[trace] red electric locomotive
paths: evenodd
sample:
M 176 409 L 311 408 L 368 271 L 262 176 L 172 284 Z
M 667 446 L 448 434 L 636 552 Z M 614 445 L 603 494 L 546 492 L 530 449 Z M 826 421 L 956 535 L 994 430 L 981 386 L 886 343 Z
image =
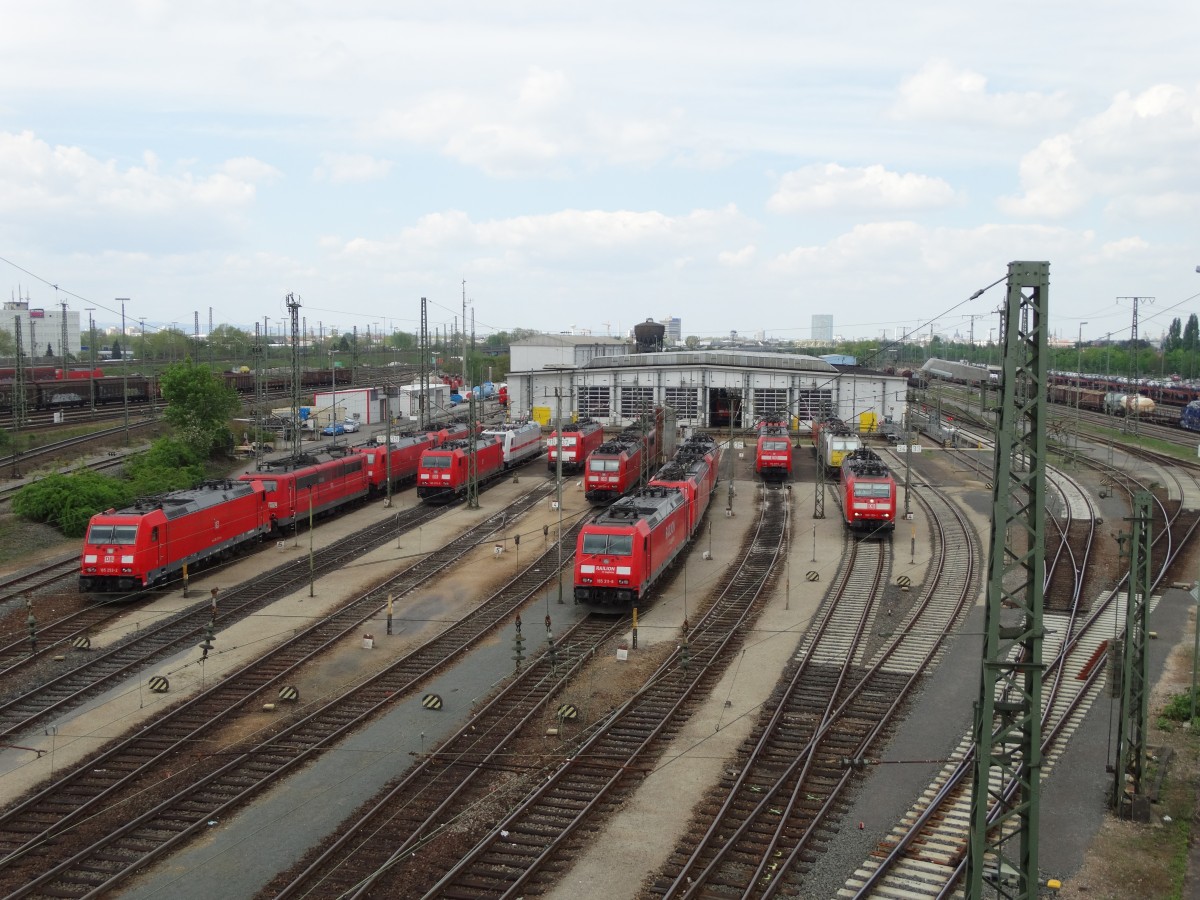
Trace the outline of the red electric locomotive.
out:
M 643 470 L 656 464 L 658 456 L 658 436 L 655 428 L 638 426 L 625 429 L 617 438 L 604 442 L 587 457 L 584 483 L 585 497 L 589 502 L 596 504 L 607 503 L 623 495 L 637 485 L 643 476 Z
M 363 455 L 355 453 L 339 454 L 327 453 L 324 459 L 309 454 L 266 464 L 260 472 L 242 474 L 238 480 L 248 482 L 261 481 L 266 491 L 271 524 L 275 528 L 288 526 L 300 519 L 323 514 L 366 497 L 368 493 L 367 461 Z
M 573 593 L 576 601 L 600 612 L 623 612 L 643 602 L 650 588 L 677 556 L 698 528 L 714 488 L 719 455 L 715 442 L 705 436 L 698 441 L 688 440 L 677 455 L 645 489 L 612 504 L 581 530 L 577 543 Z
M 790 479 L 792 470 L 792 450 L 786 420 L 783 416 L 773 414 L 766 417 L 759 423 L 755 462 L 756 473 L 766 481 L 785 481 Z
M 561 466 L 563 474 L 575 474 L 583 469 L 588 456 L 602 444 L 604 438 L 603 429 L 601 424 L 589 418 L 584 418 L 566 425 L 551 434 L 547 442 L 548 470 L 553 473 L 557 471 L 559 453 L 561 444 Z
M 427 503 L 448 503 L 466 493 L 470 476 L 470 449 L 468 440 L 453 440 L 435 449 L 427 450 L 422 454 L 417 475 L 417 496 Z M 481 485 L 500 475 L 504 471 L 503 445 L 493 438 L 483 437 L 476 442 L 475 455 L 475 465 L 478 481 Z
M 92 517 L 83 543 L 79 584 L 80 590 L 101 592 L 128 591 L 154 585 L 181 571 L 184 566 L 197 566 L 209 560 L 226 558 L 243 545 L 258 540 L 270 530 L 270 518 L 263 484 L 223 481 L 206 483 L 197 488 L 173 492 L 122 510 L 109 510 Z
M 683 493 L 688 505 L 688 532 L 694 533 L 708 507 L 718 476 L 720 449 L 715 439 L 707 434 L 694 434 L 679 446 L 672 460 L 662 467 L 650 481 L 650 485 L 676 488 Z
M 861 448 L 847 454 L 843 461 L 841 469 L 841 491 L 844 522 L 849 529 L 857 531 L 891 533 L 895 526 L 897 499 L 896 483 L 883 460 L 875 451 L 868 448 Z
M 415 479 L 422 453 L 437 446 L 437 433 L 422 433 L 393 435 L 390 443 L 373 440 L 351 448 L 352 452 L 363 456 L 366 463 L 366 474 L 369 492 L 373 494 L 385 492 L 388 479 L 395 486 Z

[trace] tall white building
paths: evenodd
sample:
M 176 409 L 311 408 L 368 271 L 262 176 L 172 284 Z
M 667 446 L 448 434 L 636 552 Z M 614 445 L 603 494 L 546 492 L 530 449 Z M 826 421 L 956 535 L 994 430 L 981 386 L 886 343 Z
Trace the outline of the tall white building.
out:
M 811 323 L 812 339 L 820 341 L 833 341 L 833 316 L 826 314 L 814 314 L 811 318 Z
M 682 335 L 681 318 L 668 316 L 658 322 L 665 327 L 664 342 L 669 345 L 674 344 L 678 344 L 682 342 Z
M 38 360 L 48 357 L 61 359 L 62 351 L 64 312 L 61 306 L 44 308 L 32 307 L 28 301 L 5 301 L 0 312 L 0 329 L 14 336 L 20 329 L 23 354 L 29 359 Z M 80 322 L 80 313 L 67 309 L 65 313 L 67 354 L 78 357 L 81 351 Z

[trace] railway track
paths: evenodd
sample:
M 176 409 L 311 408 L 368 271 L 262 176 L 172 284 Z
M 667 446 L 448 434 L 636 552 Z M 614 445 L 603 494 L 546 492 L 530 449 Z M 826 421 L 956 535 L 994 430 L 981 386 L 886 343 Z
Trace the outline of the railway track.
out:
M 928 577 L 919 599 L 895 626 L 882 626 L 877 616 L 883 571 L 887 567 L 891 544 L 853 544 L 852 553 L 870 546 L 879 556 L 853 581 L 850 570 L 862 561 L 849 561 L 841 582 L 825 603 L 822 620 L 808 633 L 753 738 L 741 751 L 747 762 L 723 787 L 724 794 L 712 800 L 705 829 L 694 829 L 687 845 L 678 849 L 651 891 L 671 898 L 804 896 L 803 877 L 836 830 L 840 812 L 868 753 L 883 738 L 912 688 L 942 652 L 944 635 L 952 631 L 977 593 L 978 549 L 970 526 L 945 496 L 928 489 L 918 496 L 935 526 L 935 544 Z M 881 646 L 868 639 L 878 629 L 888 636 Z
M 58 673 L 37 686 L 0 702 L 0 738 L 14 738 L 52 715 L 59 714 L 170 653 L 196 645 L 208 624 L 227 626 L 302 588 L 310 579 L 309 571 L 287 562 L 246 584 L 221 594 L 219 613 L 214 617 L 209 603 L 200 603 L 141 632 L 128 641 L 87 655 L 68 671 Z M 312 577 L 334 572 L 358 556 L 395 538 L 398 531 L 416 528 L 440 514 L 443 510 L 421 505 L 397 514 L 314 554 Z M 86 609 L 77 618 L 67 617 L 55 631 L 58 640 L 52 647 L 48 636 L 41 652 L 42 657 L 58 651 L 62 641 L 86 633 L 86 623 L 99 621 Z M 418 563 L 411 571 L 426 571 L 438 561 L 444 565 L 449 558 L 445 547 Z M 548 489 L 540 485 L 513 506 L 513 513 L 538 501 Z M 488 530 L 480 526 L 450 544 L 458 552 Z M 17 659 L 10 658 L 10 669 L 28 665 L 30 660 L 21 657 L 16 647 Z M 79 628 L 74 625 L 77 620 L 85 624 Z
M 838 892 L 841 898 L 904 898 L 910 900 L 953 896 L 965 871 L 969 831 L 974 756 L 973 735 L 968 732 L 919 802 Z M 1044 658 L 1049 659 L 1043 686 L 1042 755 L 1041 778 L 1048 777 L 1072 734 L 1100 692 L 1108 643 L 1123 633 L 1122 579 L 1085 612 L 1081 594 L 1067 612 L 1045 612 Z M 1155 532 L 1153 553 L 1159 567 L 1152 580 L 1154 588 L 1167 578 L 1176 557 L 1197 528 L 1195 513 L 1168 512 L 1167 505 L 1157 500 L 1159 518 L 1167 527 Z M 1001 804 L 1010 802 L 1012 785 L 990 784 L 992 796 L 998 799 L 988 816 L 992 822 Z M 1130 492 L 1150 486 L 1123 472 L 1111 472 L 1112 484 L 1123 483 Z
M 535 559 L 518 579 L 445 633 L 353 691 L 313 711 L 256 746 L 238 752 L 194 760 L 195 743 L 264 692 L 278 687 L 292 672 L 342 641 L 381 611 L 386 594 L 402 594 L 460 558 L 462 552 L 543 498 L 549 488 L 543 485 L 445 547 L 302 632 L 264 658 L 251 663 L 127 739 L 78 766 L 0 817 L 0 870 L 11 897 L 36 895 L 77 896 L 109 886 L 181 843 L 215 815 L 222 815 L 381 709 L 492 630 L 538 586 L 546 584 L 556 571 Z M 151 805 L 141 797 L 162 791 L 162 767 L 182 768 L 178 779 L 167 778 L 169 799 Z M 101 807 L 105 811 L 103 827 L 93 818 Z M 114 860 L 129 860 L 129 866 L 114 866 Z
M 616 710 L 581 741 L 574 754 L 540 783 L 536 789 L 435 883 L 409 856 L 392 876 L 399 883 L 424 886 L 427 898 L 476 898 L 515 897 L 543 891 L 579 849 L 579 844 L 600 817 L 616 805 L 702 696 L 710 690 L 739 647 L 746 628 L 754 621 L 779 569 L 778 561 L 786 552 L 789 529 L 790 492 L 777 488 L 766 490 L 758 524 L 711 605 L 695 626 L 686 625 L 681 644 L 634 697 Z
M 325 851 L 312 856 L 297 875 L 272 892 L 277 899 L 320 896 L 353 897 L 367 895 L 377 884 L 388 884 L 407 855 L 422 853 L 427 845 L 482 802 L 511 794 L 511 789 L 497 784 L 496 775 L 512 764 L 505 759 L 510 745 L 545 716 L 550 701 L 575 678 L 601 645 L 628 630 L 629 619 L 590 616 L 559 637 L 552 652 L 542 652 L 509 681 L 500 693 L 474 714 L 462 728 L 370 803 L 363 813 L 341 827 Z M 541 777 L 542 772 L 536 771 L 526 777 Z M 557 765 L 557 753 L 549 765 Z

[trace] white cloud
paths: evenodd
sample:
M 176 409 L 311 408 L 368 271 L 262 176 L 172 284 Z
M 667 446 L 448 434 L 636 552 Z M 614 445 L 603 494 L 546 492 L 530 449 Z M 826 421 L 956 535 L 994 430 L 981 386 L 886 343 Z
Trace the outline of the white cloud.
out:
M 615 257 L 631 268 L 662 265 L 665 257 L 711 245 L 714 258 L 728 231 L 751 227 L 734 206 L 713 210 L 696 210 L 676 217 L 653 211 L 564 210 L 552 213 L 475 222 L 462 210 L 427 214 L 394 238 L 386 240 L 326 238 L 321 244 L 334 256 L 381 263 L 400 257 L 419 258 L 435 252 L 469 254 L 491 260 L 490 265 L 549 267 L 607 267 Z
M 785 174 L 767 204 L 770 210 L 781 213 L 823 211 L 856 212 L 915 210 L 946 207 L 956 201 L 953 189 L 943 179 L 911 173 L 899 173 L 886 170 L 882 165 L 851 168 L 845 168 L 835 163 L 805 167 Z
M 1082 121 L 1069 131 L 1046 139 L 1021 159 L 1019 172 L 1022 194 L 1000 198 L 999 207 L 1013 216 L 1059 218 L 1083 211 L 1090 203 L 1099 202 L 1106 213 L 1116 219 L 1194 218 L 1200 195 L 1200 173 L 1196 164 L 1200 147 L 1200 88 L 1189 90 L 1170 85 L 1157 85 L 1137 94 L 1120 92 L 1106 110 Z
M 579 165 L 645 163 L 659 159 L 671 152 L 683 113 L 671 109 L 654 119 L 612 114 L 575 96 L 574 88 L 565 72 L 531 67 L 516 84 L 487 84 L 479 91 L 445 90 L 431 92 L 404 106 L 384 111 L 365 130 L 374 139 L 389 139 L 436 146 L 447 156 L 496 177 L 535 176 L 561 177 Z
M 98 160 L 79 147 L 52 146 L 26 130 L 20 133 L 0 132 L 0 212 L 8 222 L 8 234 L 22 233 L 69 246 L 71 239 L 89 243 L 119 240 L 126 227 L 146 228 L 152 221 L 156 242 L 173 233 L 195 237 L 205 222 L 237 216 L 255 201 L 257 183 L 273 181 L 280 173 L 274 167 L 246 157 L 227 161 L 211 174 L 202 175 L 187 171 L 166 175 L 156 154 L 145 152 L 141 165 L 120 166 L 115 160 Z
M 897 98 L 891 110 L 892 116 L 900 120 L 969 124 L 988 124 L 998 128 L 1025 126 L 1061 119 L 1068 111 L 1069 105 L 1061 91 L 1048 94 L 1034 91 L 1020 92 L 988 92 L 988 79 L 978 72 L 954 67 L 948 60 L 929 61 L 918 73 L 907 78 L 900 85 Z
M 1068 253 L 1075 254 L 1094 248 L 1094 237 L 1064 228 L 989 224 L 967 228 L 929 227 L 913 221 L 894 221 L 859 225 L 834 237 L 824 244 L 799 246 L 774 258 L 772 266 L 776 271 L 795 276 L 827 277 L 852 272 L 860 279 L 913 279 L 914 287 L 932 277 L 952 271 L 992 273 L 991 282 L 1010 259 L 1052 259 Z M 954 286 L 966 294 L 973 286 L 959 283 Z
M 753 245 L 748 245 L 736 251 L 723 251 L 718 254 L 718 261 L 722 266 L 733 267 L 743 267 L 749 265 L 756 255 L 756 247 Z
M 394 164 L 390 160 L 380 159 L 364 153 L 326 153 L 321 155 L 322 164 L 314 172 L 314 178 L 335 183 L 357 183 L 381 180 L 389 174 Z

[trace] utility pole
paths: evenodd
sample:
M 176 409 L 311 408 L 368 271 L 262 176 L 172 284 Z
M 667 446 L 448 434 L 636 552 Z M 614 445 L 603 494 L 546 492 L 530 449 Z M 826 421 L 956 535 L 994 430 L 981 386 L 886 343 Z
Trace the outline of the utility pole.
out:
M 1131 368 L 1130 381 L 1133 387 L 1133 398 L 1140 396 L 1138 392 L 1138 361 L 1139 350 L 1138 343 L 1138 326 L 1139 302 L 1143 301 L 1151 303 L 1155 301 L 1155 297 L 1145 297 L 1134 296 L 1130 297 L 1117 297 L 1118 301 L 1125 300 L 1132 301 L 1132 316 L 1130 349 Z M 1128 400 L 1126 404 L 1124 428 L 1125 433 L 1138 434 L 1139 430 L 1139 412 L 1138 403 L 1135 398 L 1131 410 Z
M 60 342 L 60 347 L 62 362 L 63 380 L 69 379 L 69 349 L 68 338 L 67 315 L 68 305 L 66 301 L 61 301 Z
M 429 423 L 428 401 L 429 397 L 429 341 L 427 311 L 427 298 L 422 297 L 420 301 L 420 331 L 418 340 L 420 359 L 420 395 L 419 400 L 420 422 L 420 429 L 427 430 Z
M 476 399 L 472 391 L 469 401 L 468 470 L 468 479 L 466 499 L 467 508 L 477 510 L 480 506 L 479 496 L 478 447 L 476 420 Z
M 21 447 L 21 430 L 26 423 L 26 385 L 23 356 L 22 325 L 21 316 L 14 316 L 15 354 L 13 397 L 13 445 L 11 478 L 20 478 L 19 462 Z
M 301 451 L 300 416 L 301 377 L 300 372 L 299 339 L 299 311 L 301 307 L 299 298 L 290 293 L 286 297 L 286 303 L 290 316 L 291 354 L 291 388 L 292 406 L 294 417 L 294 425 L 292 432 L 291 451 L 293 458 L 298 457 Z
M 256 320 L 254 343 L 251 351 L 254 364 L 254 434 L 253 443 L 256 471 L 261 471 L 263 454 L 262 421 L 262 408 L 265 401 L 264 395 L 263 362 L 264 353 L 263 340 L 264 336 L 260 330 L 260 325 Z
M 125 443 L 128 447 L 130 443 L 130 433 L 128 389 L 128 354 L 126 346 L 127 339 L 126 334 L 126 322 L 125 305 L 129 298 L 116 298 L 117 302 L 121 302 L 121 338 L 123 393 Z
M 1148 660 L 1148 634 L 1149 600 L 1152 581 L 1151 568 L 1151 551 L 1152 495 L 1143 490 L 1135 495 L 1123 648 L 1123 662 L 1120 681 L 1121 699 L 1117 738 L 1117 757 L 1112 794 L 1112 808 L 1118 815 L 1139 818 L 1147 812 L 1148 801 L 1143 792 L 1143 778 L 1146 773 L 1149 683 Z
M 1031 900 L 1039 895 L 1038 850 L 1040 807 L 1043 624 L 1047 442 L 1047 378 L 1049 371 L 1047 346 L 1049 262 L 1010 262 L 1007 299 L 1004 309 L 1003 366 L 997 421 L 981 685 L 974 714 L 975 758 L 965 890 L 968 900 L 990 897 Z
M 556 389 L 556 427 L 558 444 L 556 455 L 556 504 L 558 515 L 557 548 L 557 567 L 558 579 L 557 604 L 563 604 L 562 526 L 563 522 L 562 493 L 563 426 L 562 407 L 562 371 L 560 367 L 559 372 L 559 385 Z
M 93 381 L 96 367 L 95 358 L 95 332 L 93 314 L 95 308 L 85 308 L 89 315 L 89 377 L 90 401 L 90 411 L 93 418 L 95 414 L 95 393 Z M 153 389 L 150 394 L 153 398 Z

